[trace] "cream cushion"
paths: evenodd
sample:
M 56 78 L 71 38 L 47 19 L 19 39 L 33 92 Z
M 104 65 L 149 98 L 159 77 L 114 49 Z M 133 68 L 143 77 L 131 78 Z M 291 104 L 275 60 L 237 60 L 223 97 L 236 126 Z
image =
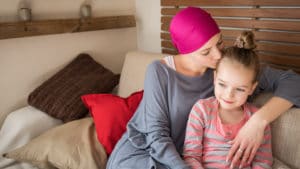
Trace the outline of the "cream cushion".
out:
M 0 131 L 0 155 L 1 155 L 6 152 L 24 145 L 37 136 L 46 131 L 62 123 L 61 120 L 56 119 L 41 111 L 31 106 L 26 106 L 10 113 L 4 122 L 2 127 Z M 16 164 L 16 160 L 4 158 L 0 156 L 0 168 L 9 168 L 11 167 L 16 169 L 17 168 Z M 20 163 L 19 166 L 27 167 L 29 165 L 24 163 Z
M 15 159 L 19 161 L 31 163 L 41 169 L 104 169 L 106 164 L 107 158 L 106 153 L 102 145 L 98 142 L 93 121 L 91 117 L 78 120 L 74 121 L 59 126 L 49 130 L 41 135 L 35 138 L 26 145 L 5 154 L 4 156 L 7 158 L 11 158 Z
M 138 51 L 133 51 L 128 53 L 127 53 L 122 69 L 119 85 L 119 88 L 117 94 L 122 97 L 127 97 L 132 93 L 140 90 L 143 89 L 144 85 L 144 78 L 147 67 L 148 64 L 155 60 L 160 59 L 165 55 L 158 53 L 154 53 Z

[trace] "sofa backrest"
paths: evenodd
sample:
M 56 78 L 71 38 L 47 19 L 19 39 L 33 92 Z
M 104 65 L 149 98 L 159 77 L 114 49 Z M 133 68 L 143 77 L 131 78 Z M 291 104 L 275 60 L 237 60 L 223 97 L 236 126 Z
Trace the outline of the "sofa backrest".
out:
M 153 61 L 159 59 L 161 59 L 164 55 L 165 54 L 158 53 L 154 53 L 138 51 L 127 52 L 125 59 L 121 73 L 121 74 L 118 91 L 117 93 L 119 96 L 126 97 L 130 95 L 132 93 L 139 90 L 143 89 L 144 83 L 144 78 L 147 66 Z

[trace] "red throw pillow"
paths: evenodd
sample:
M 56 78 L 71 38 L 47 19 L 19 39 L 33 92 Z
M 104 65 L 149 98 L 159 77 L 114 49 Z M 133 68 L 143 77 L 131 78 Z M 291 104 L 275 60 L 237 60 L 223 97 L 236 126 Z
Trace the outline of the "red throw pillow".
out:
M 100 143 L 104 146 L 107 154 L 110 155 L 115 145 L 122 135 L 126 130 L 127 123 L 134 113 L 138 106 L 142 98 L 143 94 L 143 90 L 134 93 L 129 96 L 130 97 L 124 98 L 111 94 L 90 94 L 81 96 L 82 101 L 89 110 L 94 120 L 95 125 L 98 139 Z

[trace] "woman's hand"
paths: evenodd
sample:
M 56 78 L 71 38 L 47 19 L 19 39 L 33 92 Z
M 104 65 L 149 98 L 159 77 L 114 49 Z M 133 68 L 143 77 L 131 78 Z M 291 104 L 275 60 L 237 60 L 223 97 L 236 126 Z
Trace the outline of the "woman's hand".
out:
M 237 135 L 234 140 L 230 142 L 232 146 L 227 156 L 227 161 L 231 161 L 231 165 L 230 168 L 234 168 L 240 160 L 240 162 L 241 162 L 239 167 L 241 168 L 246 164 L 250 164 L 250 163 L 253 159 L 255 155 L 257 150 L 261 144 L 263 139 L 264 132 L 266 125 L 266 123 L 258 118 L 255 118 L 253 115 L 246 124 L 242 127 Z

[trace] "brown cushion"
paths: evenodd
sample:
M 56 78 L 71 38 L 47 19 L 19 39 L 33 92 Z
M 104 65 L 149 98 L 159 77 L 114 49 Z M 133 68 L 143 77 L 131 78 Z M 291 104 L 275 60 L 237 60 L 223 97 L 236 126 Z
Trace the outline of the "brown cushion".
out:
M 107 93 L 111 92 L 114 87 L 118 84 L 119 80 L 119 75 L 115 74 L 95 61 L 92 57 L 87 54 L 79 54 L 74 60 L 53 76 L 49 79 L 43 83 L 37 88 L 29 95 L 28 100 L 29 105 L 33 106 L 47 113 L 53 117 L 63 120 L 65 122 L 81 118 L 85 116 L 89 112 L 85 107 L 81 101 L 80 96 L 85 94 L 96 93 Z
M 45 132 L 41 135 L 35 138 L 25 145 L 21 147 L 6 153 L 3 156 L 7 158 L 11 158 L 18 161 L 30 163 L 42 169 L 105 169 L 107 158 L 106 153 L 102 145 L 98 142 L 94 124 L 92 118 L 83 118 L 85 119 L 76 120 L 56 127 L 49 130 Z

